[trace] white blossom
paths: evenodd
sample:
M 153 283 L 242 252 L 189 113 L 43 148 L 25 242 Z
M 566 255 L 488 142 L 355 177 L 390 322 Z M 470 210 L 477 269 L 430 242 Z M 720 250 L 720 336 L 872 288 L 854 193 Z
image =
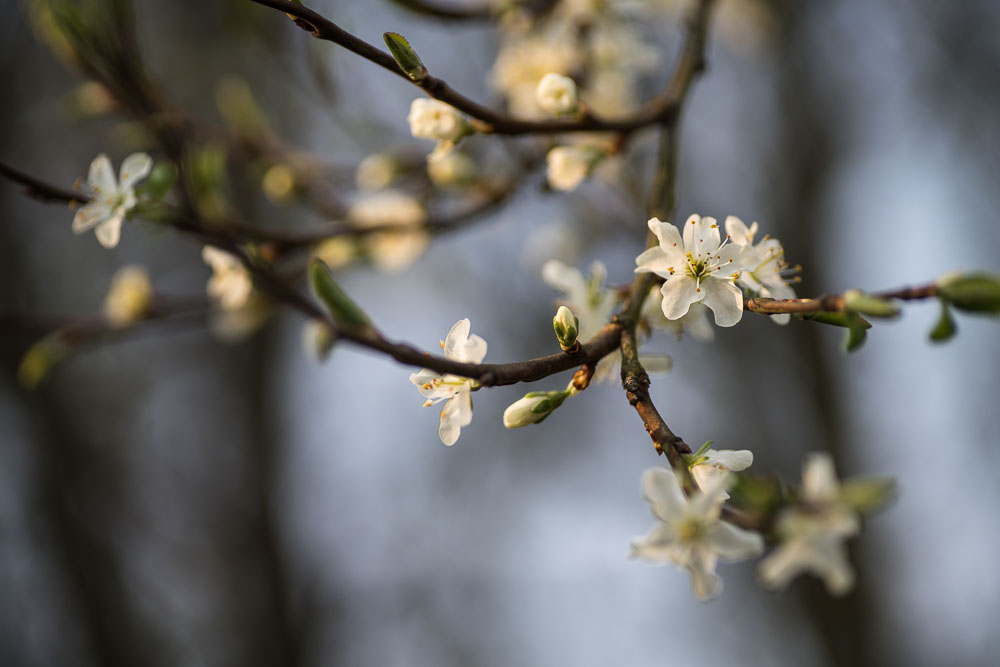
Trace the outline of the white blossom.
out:
M 727 475 L 719 476 L 705 489 L 699 491 L 689 498 L 685 497 L 673 471 L 663 468 L 653 468 L 645 471 L 642 478 L 642 492 L 658 522 L 647 535 L 632 541 L 632 556 L 651 561 L 672 563 L 689 571 L 693 590 L 698 599 L 705 601 L 718 595 L 723 584 L 715 571 L 718 560 L 734 561 L 753 557 L 763 552 L 763 540 L 759 534 L 745 530 L 719 520 L 723 494 L 728 482 Z
M 236 256 L 212 246 L 205 246 L 202 251 L 202 260 L 211 267 L 213 274 L 207 284 L 207 294 L 218 301 L 223 310 L 230 311 L 236 311 L 242 309 L 247 303 L 252 290 L 252 279 L 246 268 Z
M 659 241 L 658 245 L 648 249 L 638 256 L 636 272 L 652 272 L 666 279 L 661 289 L 663 314 L 669 319 L 674 321 L 685 315 L 692 304 L 700 302 L 712 310 L 717 325 L 728 327 L 740 322 L 743 312 L 743 294 L 734 284 L 740 275 L 740 246 L 722 240 L 715 218 L 691 215 L 684 225 L 683 236 L 675 226 L 652 217 L 647 224 Z
M 578 93 L 576 84 L 571 78 L 551 71 L 543 77 L 537 87 L 536 96 L 538 104 L 544 111 L 556 116 L 567 114 L 576 111 L 578 104 Z
M 104 302 L 104 314 L 107 320 L 115 327 L 123 327 L 143 319 L 148 313 L 152 302 L 153 292 L 153 287 L 147 272 L 141 266 L 129 265 L 118 270 L 112 278 L 112 283 Z
M 116 181 L 110 159 L 104 154 L 98 155 L 90 165 L 87 178 L 82 185 L 82 191 L 91 197 L 90 201 L 81 207 L 75 214 L 72 225 L 73 232 L 79 234 L 94 227 L 98 242 L 105 248 L 113 248 L 119 243 L 123 219 L 136 205 L 137 201 L 134 190 L 136 184 L 150 173 L 153 162 L 149 155 L 142 153 L 134 153 L 125 158 L 122 164 L 119 177 Z
M 715 330 L 709 318 L 709 310 L 701 303 L 693 303 L 686 314 L 675 320 L 668 320 L 663 312 L 662 303 L 662 293 L 659 286 L 653 286 L 640 311 L 640 320 L 649 330 L 667 330 L 673 332 L 677 339 L 681 338 L 683 332 L 687 332 L 694 339 L 703 342 L 710 342 L 714 340 Z
M 803 479 L 799 506 L 785 510 L 778 519 L 776 529 L 782 540 L 781 544 L 761 562 L 758 571 L 761 581 L 769 588 L 781 588 L 801 572 L 811 572 L 822 578 L 829 592 L 834 595 L 844 595 L 853 587 L 855 576 L 847 555 L 845 540 L 860 530 L 860 516 L 842 499 L 841 486 L 836 476 L 832 460 L 827 453 L 815 453 L 806 458 L 803 468 Z
M 471 379 L 450 374 L 441 375 L 429 369 L 422 369 L 410 376 L 410 380 L 427 400 L 424 403 L 425 408 L 444 401 L 440 414 L 439 436 L 444 445 L 451 446 L 459 439 L 461 428 L 470 424 L 472 417 L 472 407 L 471 392 L 476 382 Z M 487 343 L 480 336 L 470 333 L 470 319 L 466 318 L 455 323 L 442 343 L 444 358 L 467 363 L 480 363 L 487 353 Z
M 384 226 L 413 227 L 417 229 L 373 232 L 364 236 L 362 243 L 377 268 L 389 272 L 397 272 L 407 267 L 423 254 L 429 244 L 429 236 L 421 227 L 427 218 L 426 209 L 413 197 L 397 190 L 384 190 L 360 199 L 347 212 L 348 221 L 359 228 L 370 228 Z
M 748 450 L 721 450 L 707 449 L 698 456 L 690 465 L 692 475 L 699 488 L 703 491 L 710 487 L 719 478 L 728 475 L 730 471 L 735 472 L 745 470 L 753 463 L 753 454 Z M 723 501 L 729 499 L 729 494 L 724 490 L 720 497 Z
M 604 155 L 598 147 L 583 145 L 568 145 L 555 147 L 549 151 L 546 158 L 547 164 L 547 179 L 550 185 L 557 190 L 568 191 L 575 189 L 590 175 L 596 165 Z
M 795 298 L 794 292 L 782 275 L 787 266 L 784 257 L 784 249 L 778 240 L 766 237 L 755 245 L 753 241 L 758 229 L 758 222 L 753 222 L 748 228 L 740 218 L 731 215 L 726 218 L 725 228 L 731 242 L 742 248 L 741 262 L 745 267 L 737 281 L 739 285 L 768 298 L 785 299 Z M 790 320 L 790 315 L 786 313 L 771 315 L 773 321 L 779 324 L 787 324 Z
M 454 143 L 470 132 L 468 120 L 455 108 L 443 102 L 428 98 L 416 98 L 411 104 L 410 111 L 407 119 L 409 124 L 411 133 L 414 137 L 434 139 L 440 141 Z

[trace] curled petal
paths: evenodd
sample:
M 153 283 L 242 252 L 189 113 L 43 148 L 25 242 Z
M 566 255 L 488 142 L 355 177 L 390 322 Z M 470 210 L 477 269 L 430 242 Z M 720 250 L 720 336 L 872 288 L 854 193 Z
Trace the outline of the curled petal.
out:
M 120 173 L 120 180 L 119 189 L 124 190 L 133 188 L 136 183 L 144 178 L 150 173 L 153 163 L 152 159 L 147 153 L 134 153 L 125 158 L 121 166 Z

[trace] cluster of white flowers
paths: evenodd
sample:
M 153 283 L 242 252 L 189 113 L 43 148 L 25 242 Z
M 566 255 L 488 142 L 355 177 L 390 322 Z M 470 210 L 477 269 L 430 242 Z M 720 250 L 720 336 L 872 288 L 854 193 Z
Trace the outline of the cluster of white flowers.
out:
M 150 173 L 153 163 L 151 157 L 144 153 L 134 153 L 125 158 L 122 164 L 119 177 L 116 181 L 110 159 L 104 154 L 98 155 L 90 165 L 87 178 L 81 185 L 81 190 L 90 197 L 90 201 L 77 211 L 72 222 L 73 233 L 79 234 L 93 228 L 99 243 L 106 248 L 113 248 L 119 243 L 122 225 L 126 216 L 137 204 L 135 186 Z
M 459 439 L 461 428 L 470 424 L 472 417 L 472 406 L 471 391 L 477 387 L 475 380 L 450 374 L 439 374 L 429 369 L 423 369 L 410 376 L 410 380 L 425 399 L 424 406 L 428 407 L 444 401 L 440 414 L 439 436 L 444 445 L 451 446 Z M 487 342 L 476 334 L 470 334 L 471 326 L 469 318 L 465 318 L 455 323 L 441 344 L 445 358 L 463 363 L 480 363 L 487 353 Z
M 716 560 L 739 560 L 762 555 L 763 536 L 729 524 L 719 518 L 733 480 L 731 473 L 749 468 L 753 459 L 751 451 L 708 450 L 689 457 L 690 470 L 699 490 L 686 499 L 674 471 L 663 468 L 647 469 L 642 478 L 642 491 L 659 523 L 644 537 L 633 540 L 632 556 L 652 561 L 672 563 L 689 571 L 695 595 L 702 600 L 708 600 L 721 592 L 721 581 L 715 573 Z M 859 532 L 860 517 L 846 500 L 828 455 L 816 452 L 806 459 L 801 490 L 796 502 L 781 512 L 777 522 L 778 545 L 758 566 L 758 577 L 767 588 L 781 588 L 800 573 L 811 572 L 822 578 L 831 594 L 843 595 L 853 586 L 854 576 L 843 541 Z
M 767 238 L 754 246 L 753 239 L 757 229 L 757 222 L 749 228 L 738 218 L 729 215 L 725 223 L 727 235 L 723 240 L 715 218 L 692 215 L 686 221 L 682 232 L 673 225 L 652 217 L 648 222 L 649 228 L 658 240 L 658 244 L 638 255 L 636 272 L 652 272 L 665 279 L 661 289 L 663 314 L 669 320 L 678 320 L 684 317 L 693 305 L 699 303 L 713 311 L 716 325 L 726 327 L 739 323 L 743 313 L 743 294 L 738 285 L 764 296 L 791 298 L 794 294 L 782 275 L 786 267 L 782 245 L 776 240 Z
M 473 131 L 468 119 L 452 106 L 438 100 L 427 98 L 418 98 L 412 101 L 409 114 L 407 118 L 411 133 L 415 137 L 432 139 L 438 142 L 434 151 L 429 157 L 430 161 L 450 152 L 457 142 Z
M 543 16 L 532 16 L 529 10 L 516 8 L 507 12 L 502 23 L 501 47 L 493 68 L 493 85 L 507 97 L 508 108 L 515 114 L 532 117 L 569 113 L 576 107 L 577 92 L 563 96 L 568 87 L 565 79 L 553 88 L 555 95 L 542 94 L 539 85 L 550 73 L 570 79 L 577 74 L 585 74 L 579 95 L 596 114 L 606 117 L 620 117 L 629 113 L 638 103 L 638 78 L 659 63 L 658 53 L 644 40 L 642 16 L 635 15 L 636 3 L 562 0 Z

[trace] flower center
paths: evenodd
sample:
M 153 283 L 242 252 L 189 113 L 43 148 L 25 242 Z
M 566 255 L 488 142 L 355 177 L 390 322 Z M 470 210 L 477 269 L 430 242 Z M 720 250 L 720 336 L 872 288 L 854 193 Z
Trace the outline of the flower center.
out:
M 685 542 L 692 542 L 699 541 L 705 533 L 706 528 L 703 522 L 699 518 L 693 517 L 682 520 L 676 527 L 676 532 L 678 541 Z

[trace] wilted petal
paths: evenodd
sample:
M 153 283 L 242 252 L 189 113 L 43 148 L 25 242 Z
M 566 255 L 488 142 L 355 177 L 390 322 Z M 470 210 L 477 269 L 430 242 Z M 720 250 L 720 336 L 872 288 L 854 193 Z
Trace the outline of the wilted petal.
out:
M 144 178 L 150 173 L 153 163 L 152 158 L 145 153 L 134 153 L 125 158 L 121 166 L 120 173 L 120 181 L 119 188 L 122 190 L 131 189 L 140 180 Z
M 743 312 L 743 294 L 732 282 L 720 280 L 707 280 L 702 282 L 702 292 L 704 305 L 713 311 L 715 322 L 718 326 L 726 327 L 733 326 L 741 320 Z
M 643 497 L 649 502 L 653 515 L 662 521 L 669 522 L 683 516 L 687 506 L 687 502 L 673 472 L 665 468 L 650 468 L 645 471 L 641 480 L 641 489 Z

